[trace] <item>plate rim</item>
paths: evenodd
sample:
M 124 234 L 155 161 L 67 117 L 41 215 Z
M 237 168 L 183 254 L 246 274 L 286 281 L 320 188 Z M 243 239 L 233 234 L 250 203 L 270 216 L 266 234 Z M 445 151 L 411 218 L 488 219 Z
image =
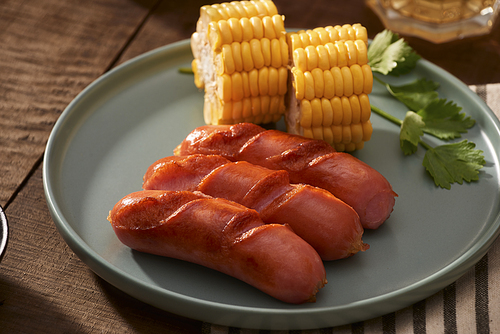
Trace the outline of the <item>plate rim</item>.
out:
M 2 206 L 0 206 L 0 225 L 2 233 L 2 235 L 0 235 L 0 262 L 1 262 L 6 253 L 9 235 L 9 227 L 7 217 L 5 212 Z
M 229 326 L 266 329 L 308 329 L 339 325 L 323 318 L 337 312 L 347 318 L 348 323 L 363 320 L 358 317 L 350 318 L 348 313 L 363 306 L 365 309 L 409 293 L 418 294 L 425 298 L 438 291 L 461 276 L 483 257 L 500 233 L 500 213 L 491 218 L 491 223 L 482 233 L 478 239 L 467 251 L 433 274 L 400 289 L 351 303 L 352 304 L 309 309 L 261 308 L 242 306 L 204 300 L 188 296 L 146 283 L 126 273 L 105 260 L 85 243 L 67 220 L 53 195 L 50 159 L 54 154 L 52 149 L 59 133 L 77 105 L 102 84 L 124 71 L 143 66 L 154 59 L 189 47 L 191 41 L 187 39 L 163 46 L 144 53 L 121 64 L 96 79 L 80 92 L 64 110 L 56 122 L 47 142 L 43 164 L 43 187 L 50 213 L 59 232 L 65 241 L 80 259 L 85 263 L 99 276 L 121 290 L 145 302 L 170 312 L 193 318 L 188 309 L 194 303 L 202 306 L 204 315 L 197 319 Z M 500 134 L 500 121 L 483 100 L 466 85 L 450 73 L 422 58 L 419 66 L 427 67 L 441 75 L 451 78 L 455 86 L 475 102 L 481 105 L 482 109 L 494 123 L 494 125 Z M 168 309 L 154 300 L 146 300 L 130 291 L 132 287 L 137 285 L 142 289 L 165 294 L 183 304 L 178 310 Z M 249 321 L 235 323 L 234 319 L 227 319 L 216 314 L 218 312 L 233 312 L 253 314 Z M 300 316 L 315 316 L 316 324 L 304 323 L 300 325 L 296 322 L 289 327 L 281 322 L 284 318 Z M 411 304 L 393 301 L 391 310 L 382 309 L 374 315 L 378 316 L 403 308 Z M 119 281 L 105 270 L 111 270 L 126 280 Z M 431 284 L 439 279 L 448 283 L 437 286 Z M 364 320 L 374 316 L 362 316 Z

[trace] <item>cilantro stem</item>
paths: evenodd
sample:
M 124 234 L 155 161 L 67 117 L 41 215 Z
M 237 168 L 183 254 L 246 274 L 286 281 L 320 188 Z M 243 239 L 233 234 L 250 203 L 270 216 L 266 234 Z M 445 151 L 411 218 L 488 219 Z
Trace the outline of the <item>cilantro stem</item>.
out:
M 385 82 L 376 76 L 373 76 L 374 79 L 381 84 L 385 86 L 387 85 L 386 82 Z
M 401 126 L 403 121 L 375 106 L 371 105 L 371 110 L 377 114 L 385 118 L 395 124 L 399 126 Z M 432 149 L 432 147 L 428 144 L 421 140 L 419 140 L 419 144 L 427 150 Z
M 428 144 L 421 140 L 419 140 L 419 144 L 427 150 L 429 150 L 433 148 Z
M 375 106 L 371 105 L 371 110 L 377 114 L 385 118 L 395 124 L 399 126 L 403 125 L 401 120 L 386 112 L 382 110 Z
M 178 69 L 179 73 L 188 74 L 194 74 L 193 70 L 191 68 L 185 67 L 181 67 Z

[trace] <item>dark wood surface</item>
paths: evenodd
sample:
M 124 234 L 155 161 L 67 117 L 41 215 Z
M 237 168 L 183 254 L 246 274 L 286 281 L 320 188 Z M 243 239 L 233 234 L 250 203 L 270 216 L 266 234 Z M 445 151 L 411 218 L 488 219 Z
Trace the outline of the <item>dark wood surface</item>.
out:
M 199 14 L 199 7 L 208 2 L 192 0 L 175 1 L 159 0 L 1 0 L 0 5 L 0 204 L 7 213 L 11 232 L 7 252 L 0 266 L 0 333 L 87 333 L 91 332 L 196 333 L 202 331 L 203 323 L 164 312 L 134 299 L 113 287 L 92 273 L 67 246 L 57 231 L 48 212 L 42 185 L 42 162 L 46 143 L 51 130 L 61 113 L 74 97 L 93 81 L 116 65 L 152 49 L 190 37 Z M 437 45 L 414 38 L 407 38 L 411 45 L 425 58 L 447 70 L 469 85 L 500 83 L 500 30 L 498 22 L 491 35 Z M 319 26 L 359 22 L 366 26 L 371 37 L 383 29 L 381 22 L 361 0 L 321 0 L 295 1 L 275 0 L 281 14 L 285 15 L 287 27 L 313 28 Z

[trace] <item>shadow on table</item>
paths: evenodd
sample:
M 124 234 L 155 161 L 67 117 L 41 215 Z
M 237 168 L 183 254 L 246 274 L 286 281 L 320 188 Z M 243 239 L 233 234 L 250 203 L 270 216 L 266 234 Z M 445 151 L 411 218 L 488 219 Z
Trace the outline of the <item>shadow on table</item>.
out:
M 6 278 L 2 276 L 0 266 L 0 332 L 5 333 L 19 333 L 21 332 L 25 334 L 34 333 L 54 332 L 54 324 L 57 324 L 57 332 L 62 333 L 70 333 L 75 331 L 73 318 L 71 320 L 71 313 L 67 309 L 63 310 L 60 305 L 55 305 L 51 300 L 51 296 L 46 296 L 32 289 L 25 287 L 14 281 Z
M 101 289 L 113 308 L 122 316 L 123 320 L 127 322 L 139 333 L 199 333 L 202 325 L 201 322 L 179 316 L 162 310 L 138 300 L 125 293 L 102 279 L 99 276 L 95 275 L 96 286 Z

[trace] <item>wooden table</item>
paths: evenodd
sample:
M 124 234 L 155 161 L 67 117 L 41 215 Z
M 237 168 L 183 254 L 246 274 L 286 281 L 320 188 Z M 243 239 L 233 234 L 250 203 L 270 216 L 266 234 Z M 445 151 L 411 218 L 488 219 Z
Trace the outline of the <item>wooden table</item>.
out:
M 46 142 L 54 124 L 70 101 L 91 82 L 118 64 L 152 49 L 190 37 L 199 14 L 199 7 L 207 2 L 196 0 L 172 1 L 162 0 L 1 0 L 0 5 L 0 204 L 6 211 L 11 231 L 7 252 L 0 266 L 0 333 L 89 333 L 94 332 L 117 333 L 237 333 L 238 329 L 229 329 L 170 314 L 129 297 L 94 274 L 72 252 L 59 235 L 49 214 L 42 186 L 42 164 Z M 460 286 L 454 284 L 434 297 L 407 309 L 361 323 L 315 332 L 393 332 L 406 329 L 419 333 L 447 328 L 451 332 L 458 329 L 499 329 L 498 319 L 488 318 L 488 312 L 477 308 L 467 320 L 460 317 L 455 305 L 465 298 L 475 298 L 475 305 L 481 306 L 481 286 L 469 293 L 460 293 Z M 408 42 L 425 58 L 444 68 L 468 84 L 477 86 L 478 91 L 500 81 L 500 23 L 491 35 L 436 46 L 413 37 Z M 280 13 L 285 15 L 287 27 L 313 28 L 319 26 L 360 22 L 367 27 L 371 38 L 384 27 L 362 0 L 321 0 L 295 1 L 275 0 Z M 436 302 L 444 316 L 433 321 L 421 308 L 430 307 Z M 482 261 L 467 275 L 477 277 L 488 274 L 488 259 Z

